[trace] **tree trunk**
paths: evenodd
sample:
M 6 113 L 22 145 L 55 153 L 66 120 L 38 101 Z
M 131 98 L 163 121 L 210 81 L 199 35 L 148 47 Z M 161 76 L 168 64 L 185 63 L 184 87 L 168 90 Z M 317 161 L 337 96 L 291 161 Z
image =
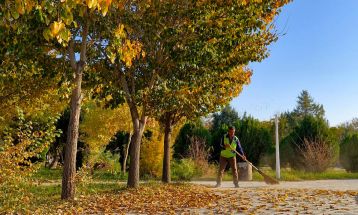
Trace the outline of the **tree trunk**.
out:
M 82 73 L 82 69 L 78 69 L 76 73 L 75 80 L 75 86 L 72 92 L 71 101 L 71 113 L 69 122 L 67 139 L 65 149 L 65 157 L 63 171 L 62 186 L 62 190 L 61 199 L 73 199 L 75 192 L 75 184 L 74 184 L 76 169 L 76 160 L 77 146 L 79 130 L 79 123 L 81 107 L 81 91 Z
M 171 181 L 170 161 L 170 146 L 172 129 L 172 125 L 170 117 L 166 117 L 165 126 L 164 146 L 164 156 L 163 163 L 162 178 L 162 182 L 165 183 L 170 183 Z
M 76 62 L 74 42 L 73 38 L 69 43 L 68 55 L 70 62 L 71 67 L 74 72 L 74 89 L 72 90 L 71 101 L 71 106 L 70 117 L 65 148 L 65 157 L 63 169 L 62 186 L 62 190 L 61 199 L 73 199 L 75 194 L 75 185 L 76 163 L 77 144 L 78 140 L 79 132 L 79 123 L 80 117 L 82 96 L 81 93 L 82 75 L 87 59 L 86 55 L 87 49 L 87 39 L 89 28 L 89 20 L 87 19 L 84 24 L 82 29 L 82 38 L 80 50 L 80 58 L 78 62 Z
M 125 154 L 123 162 L 122 169 L 123 174 L 127 173 L 126 172 L 127 159 L 128 157 L 130 145 L 131 143 L 132 135 L 130 132 L 128 135 L 128 142 L 126 148 Z
M 140 156 L 140 147 L 141 141 L 145 126 L 145 121 L 143 122 L 137 119 L 135 123 L 134 124 L 135 126 L 133 134 L 131 141 L 130 150 L 130 162 L 128 179 L 127 183 L 127 187 L 134 188 L 140 187 L 139 186 L 139 176 Z

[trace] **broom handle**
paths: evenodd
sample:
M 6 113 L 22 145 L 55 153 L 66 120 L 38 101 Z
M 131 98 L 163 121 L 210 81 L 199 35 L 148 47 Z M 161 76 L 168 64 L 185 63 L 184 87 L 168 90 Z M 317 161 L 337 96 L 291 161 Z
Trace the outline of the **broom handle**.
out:
M 245 158 L 243 156 L 230 146 L 231 150 L 232 150 L 238 155 L 245 161 L 251 165 L 255 170 L 259 171 L 257 167 L 256 167 L 249 161 Z

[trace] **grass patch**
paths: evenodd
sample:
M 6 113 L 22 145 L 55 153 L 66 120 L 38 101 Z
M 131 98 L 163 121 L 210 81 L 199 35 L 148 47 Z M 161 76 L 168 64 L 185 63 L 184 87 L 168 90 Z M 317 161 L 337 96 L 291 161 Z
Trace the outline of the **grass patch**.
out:
M 47 168 L 43 167 L 38 170 L 31 178 L 35 180 L 40 182 L 57 181 L 61 181 L 62 179 L 62 168 L 52 169 Z M 96 170 L 92 176 L 94 180 L 115 181 L 123 181 L 127 179 L 128 175 L 126 172 L 126 174 L 116 173 L 112 173 L 106 170 Z
M 39 181 L 56 180 L 61 180 L 62 178 L 62 169 L 51 169 L 43 167 L 42 166 L 33 176 L 32 174 L 32 178 L 37 180 Z
M 343 169 L 331 168 L 324 172 L 320 173 L 313 173 L 309 172 L 286 169 L 281 169 L 281 181 L 289 181 L 312 180 L 317 180 L 340 179 L 358 179 L 358 173 L 353 173 L 347 172 Z M 39 182 L 55 181 L 60 182 L 62 178 L 62 169 L 55 169 L 41 168 L 37 173 L 32 176 L 33 179 Z M 107 181 L 111 182 L 126 181 L 129 174 L 113 174 L 105 170 L 96 170 L 92 176 L 92 179 L 96 181 Z M 210 171 L 211 174 L 206 174 L 201 177 L 195 177 L 191 180 L 206 181 L 204 180 L 212 181 L 216 181 L 217 173 L 214 171 Z M 223 181 L 232 181 L 232 176 L 230 168 L 229 170 L 225 172 L 223 177 Z M 275 177 L 275 171 L 270 168 L 264 168 L 259 168 L 270 176 Z M 263 179 L 261 175 L 257 172 L 253 170 L 253 181 L 262 181 Z M 156 179 L 146 178 L 142 178 L 142 180 L 158 180 Z
M 123 174 L 121 173 L 112 173 L 106 170 L 96 170 L 92 176 L 93 179 L 98 180 L 117 180 L 122 181 L 127 180 L 128 176 L 128 173 Z
M 61 185 L 56 183 L 57 184 L 38 184 L 30 183 L 22 186 L 24 191 L 29 198 L 29 204 L 20 206 L 14 205 L 13 209 L 6 212 L 17 212 L 26 214 L 30 214 L 37 213 L 36 211 L 38 210 L 42 211 L 53 210 L 57 207 L 67 201 L 61 200 Z M 126 186 L 124 184 L 120 184 L 111 182 L 104 183 L 89 183 L 84 186 L 80 184 L 77 184 L 76 189 L 76 194 L 75 201 L 82 198 L 91 196 L 96 195 L 102 195 L 108 193 L 117 193 L 121 191 L 125 190 Z M 0 210 L 0 213 L 5 211 Z

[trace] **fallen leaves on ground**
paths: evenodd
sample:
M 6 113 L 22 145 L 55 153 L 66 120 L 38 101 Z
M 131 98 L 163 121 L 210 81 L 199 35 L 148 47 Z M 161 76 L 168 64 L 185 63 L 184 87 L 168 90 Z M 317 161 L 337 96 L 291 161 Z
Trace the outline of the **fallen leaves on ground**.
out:
M 110 191 L 93 195 L 79 195 L 75 201 L 63 201 L 53 202 L 51 207 L 40 207 L 35 213 L 40 214 L 46 213 L 51 214 L 129 214 L 303 214 L 326 214 L 347 213 L 358 214 L 358 206 L 355 199 L 358 194 L 356 191 L 337 191 L 323 190 L 301 189 L 253 188 L 225 189 L 217 189 L 203 186 L 188 184 L 147 184 L 135 189 L 125 189 L 114 191 Z
M 67 214 L 82 213 L 87 214 L 108 213 L 123 214 L 127 213 L 142 214 L 175 214 L 185 212 L 189 213 L 194 210 L 208 207 L 211 203 L 211 207 L 216 207 L 215 203 L 220 197 L 213 192 L 209 188 L 201 186 L 188 184 L 155 184 L 153 185 L 143 185 L 139 188 L 135 189 L 124 189 L 120 191 L 104 193 L 94 195 L 82 196 L 77 197 L 75 201 L 59 201 L 51 208 L 52 212 L 47 211 L 47 213 Z M 46 211 L 39 209 L 36 213 L 46 213 Z

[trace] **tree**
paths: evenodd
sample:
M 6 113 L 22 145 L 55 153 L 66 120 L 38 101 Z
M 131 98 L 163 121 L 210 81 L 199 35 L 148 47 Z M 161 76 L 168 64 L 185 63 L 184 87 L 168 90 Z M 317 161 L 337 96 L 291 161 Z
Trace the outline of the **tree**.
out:
M 293 114 L 297 117 L 302 118 L 309 115 L 321 118 L 324 118 L 325 112 L 323 106 L 323 105 L 315 103 L 313 99 L 310 95 L 307 90 L 303 90 L 298 97 L 297 104 L 296 108 L 293 110 Z
M 67 138 L 67 134 L 69 122 L 70 115 L 70 111 L 67 107 L 63 112 L 59 118 L 56 122 L 56 129 L 61 130 L 61 135 L 57 136 L 55 141 L 51 144 L 47 153 L 48 161 L 50 161 L 49 165 L 48 163 L 49 168 L 54 168 L 56 167 L 58 162 L 60 162 L 63 166 L 65 150 L 65 145 Z M 78 162 L 79 164 L 78 159 L 76 156 L 76 169 L 79 169 Z M 81 113 L 80 122 L 83 121 L 83 113 Z M 77 145 L 77 146 L 85 144 L 79 141 Z
M 226 106 L 226 107 L 221 110 L 221 112 L 213 114 L 213 123 L 212 130 L 214 131 L 221 128 L 224 124 L 227 126 L 233 126 L 239 119 L 238 112 L 229 105 Z
M 358 135 L 356 132 L 355 134 L 351 134 L 346 137 L 343 141 L 341 145 L 340 156 L 340 162 L 345 169 L 350 172 L 358 172 L 358 152 L 357 148 L 358 142 Z
M 358 130 L 358 118 L 353 118 L 352 120 L 345 123 L 343 123 L 336 128 L 338 132 L 337 133 L 341 140 L 342 140 L 351 134 L 353 134 L 357 132 Z
M 313 98 L 310 95 L 307 90 L 303 90 L 298 97 L 296 106 L 294 110 L 292 111 L 287 111 L 279 115 L 279 136 L 283 139 L 289 135 L 293 130 L 300 122 L 303 118 L 307 116 L 311 116 L 324 119 L 324 115 L 325 111 L 324 110 L 323 105 L 314 102 Z M 274 124 L 272 127 L 272 131 L 274 131 Z
M 36 50 L 46 51 L 48 55 L 53 55 L 53 58 L 60 58 L 69 66 L 70 70 L 73 74 L 73 78 L 70 79 L 72 90 L 70 106 L 71 111 L 65 157 L 62 186 L 62 193 L 61 197 L 64 199 L 74 198 L 75 190 L 74 182 L 76 153 L 78 136 L 79 120 L 82 97 L 82 76 L 88 62 L 88 53 L 92 54 L 97 52 L 88 51 L 90 38 L 92 44 L 99 36 L 95 26 L 110 11 L 112 6 L 120 10 L 122 1 L 99 1 L 95 0 L 87 1 L 77 1 L 73 0 L 53 2 L 49 0 L 41 1 L 28 0 L 24 1 L 12 1 L 6 0 L 0 5 L 1 13 L 5 15 L 2 24 L 7 31 L 13 31 L 14 27 L 16 31 L 23 30 L 24 42 L 20 44 L 24 44 Z M 41 34 L 42 40 L 37 43 L 31 42 L 31 34 L 26 34 L 26 32 L 31 32 L 31 30 L 37 32 L 37 39 Z M 35 23 L 35 30 L 28 27 Z M 78 54 L 78 59 L 74 56 Z
M 157 106 L 156 112 L 165 132 L 164 145 L 163 182 L 170 182 L 170 139 L 172 127 L 183 117 L 192 118 L 199 117 L 218 110 L 241 92 L 243 85 L 249 83 L 251 72 L 243 67 L 251 61 L 260 61 L 267 56 L 266 45 L 277 39 L 276 35 L 269 30 L 270 23 L 277 10 L 287 2 L 279 1 L 260 4 L 251 3 L 249 8 L 246 4 L 232 3 L 225 5 L 219 2 L 213 2 L 199 3 L 191 5 L 186 3 L 180 7 L 180 16 L 170 16 L 167 20 L 176 20 L 176 23 L 185 23 L 167 31 L 169 35 L 165 34 L 160 37 L 160 44 L 166 45 L 169 51 L 166 61 L 153 60 L 162 68 L 171 71 L 170 76 L 162 76 L 160 82 L 165 86 L 158 88 L 160 92 L 154 93 L 157 97 L 153 103 Z M 245 20 L 257 20 L 249 24 Z M 222 29 L 230 29 L 229 33 Z M 254 10 L 255 17 L 251 15 Z M 254 35 L 247 32 L 255 32 Z M 163 53 L 159 56 L 163 59 Z M 162 112 L 157 110 L 167 110 Z M 186 13 L 190 14 L 185 17 Z
M 233 97 L 238 95 L 241 91 L 243 85 L 248 83 L 251 75 L 251 71 L 239 68 L 218 76 L 216 79 L 203 80 L 200 76 L 196 78 L 196 81 L 184 82 L 182 79 L 180 84 L 176 83 L 170 84 L 165 84 L 170 86 L 177 85 L 174 87 L 165 87 L 155 92 L 159 94 L 151 97 L 154 101 L 152 107 L 155 107 L 158 111 L 154 113 L 161 123 L 164 130 L 164 156 L 162 181 L 166 183 L 170 183 L 170 141 L 173 127 L 183 118 L 195 119 L 216 110 L 230 101 Z M 159 111 L 161 110 L 166 110 L 163 112 Z
M 16 107 L 18 107 L 28 114 L 40 112 L 50 112 L 56 114 L 62 112 L 64 108 L 64 89 L 68 87 L 62 77 L 66 72 L 65 65 L 61 59 L 54 58 L 54 52 L 51 52 L 51 46 L 42 35 L 44 28 L 41 27 L 41 21 L 39 20 L 38 13 L 33 13 L 34 1 L 17 1 L 16 5 L 13 1 L 2 1 L 0 4 L 0 15 L 1 19 L 0 26 L 0 98 L 0 130 L 11 121 L 12 116 L 16 114 Z M 19 13 L 27 15 L 19 17 Z
M 115 108 L 105 108 L 103 103 L 101 104 L 96 103 L 92 100 L 88 100 L 84 105 L 85 110 L 85 114 L 83 118 L 83 121 L 80 126 L 80 131 L 84 134 L 80 136 L 80 139 L 88 144 L 91 152 L 90 157 L 89 163 L 93 165 L 96 156 L 105 149 L 106 146 L 116 134 L 120 131 L 127 133 L 131 132 L 132 128 L 131 125 L 129 109 L 126 105 L 120 105 Z

